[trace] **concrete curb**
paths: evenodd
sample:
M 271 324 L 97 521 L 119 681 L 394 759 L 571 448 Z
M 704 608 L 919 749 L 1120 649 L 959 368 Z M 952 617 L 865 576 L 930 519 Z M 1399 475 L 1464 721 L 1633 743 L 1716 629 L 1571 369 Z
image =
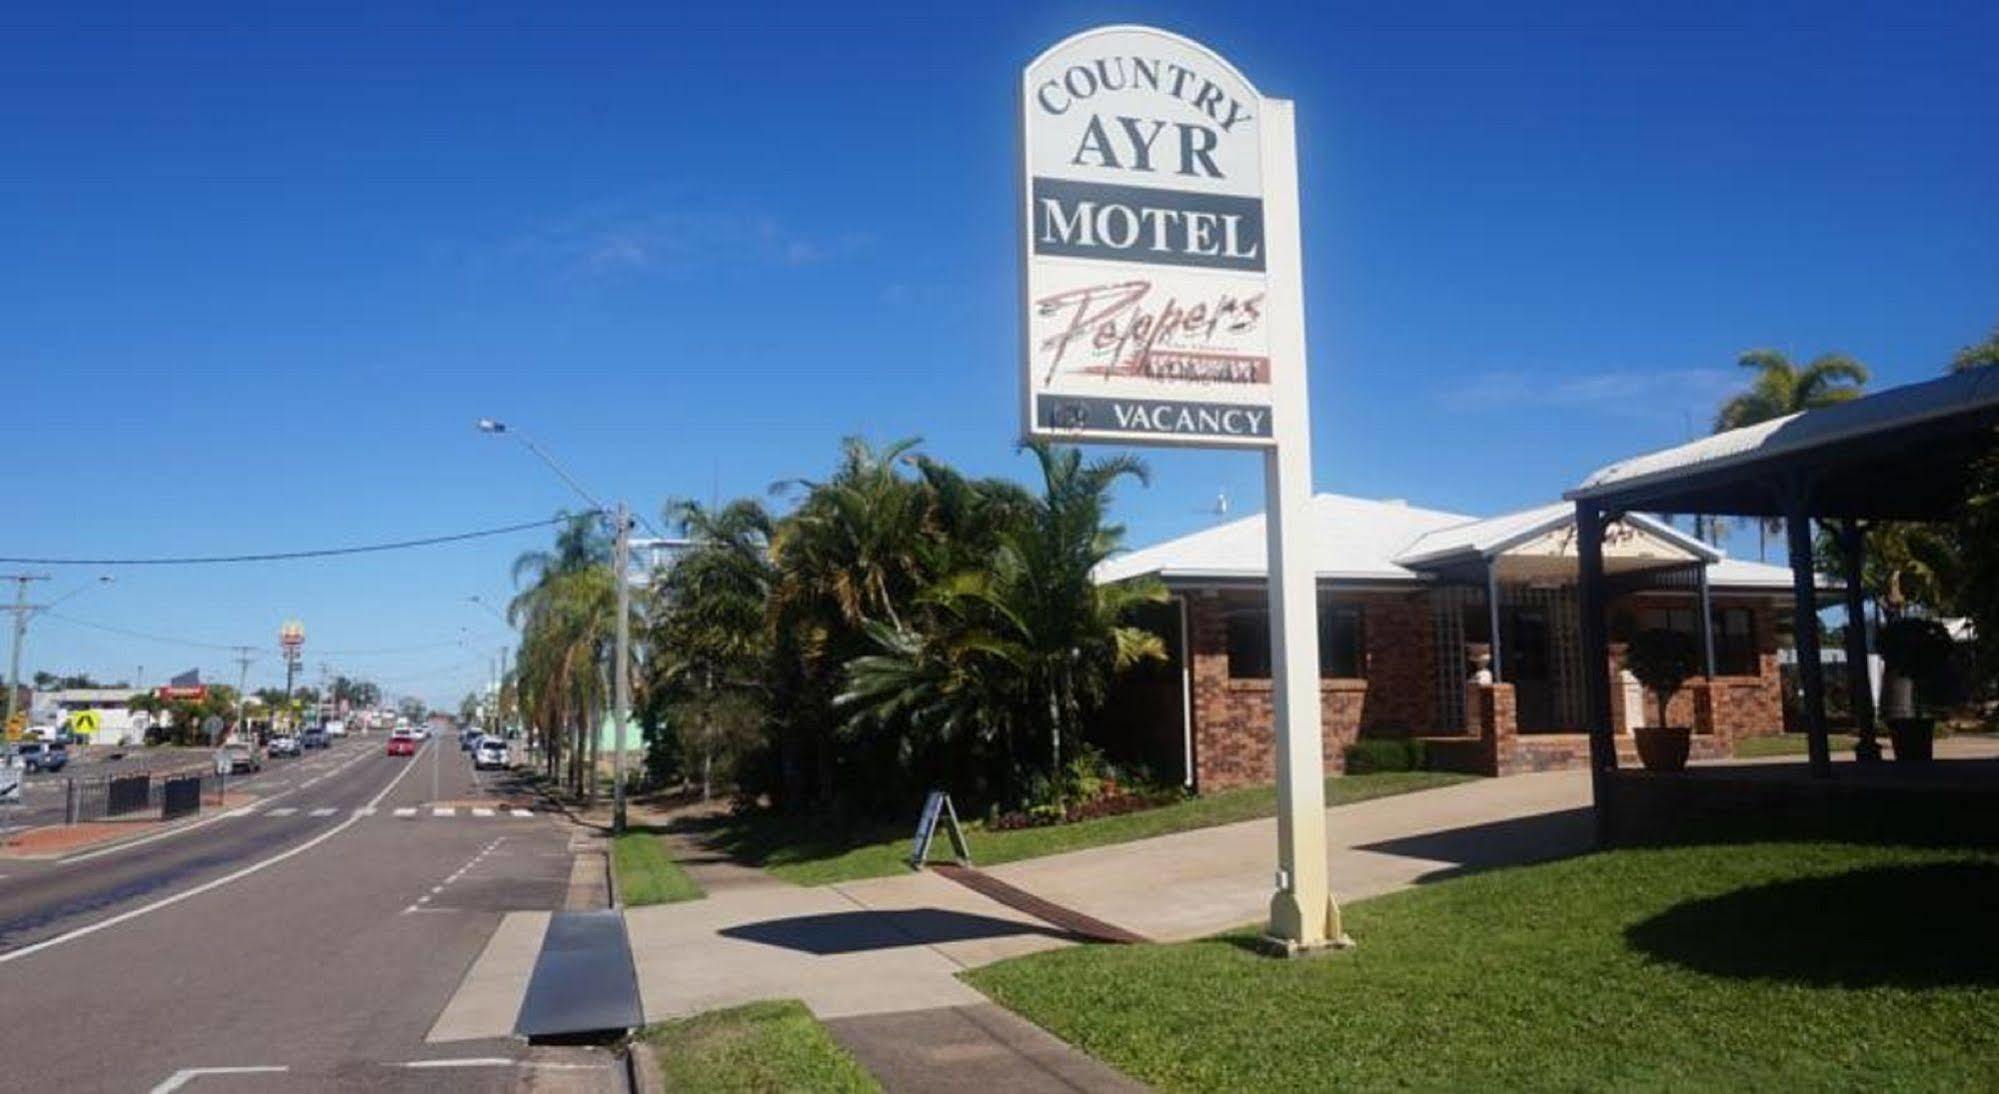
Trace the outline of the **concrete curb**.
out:
M 659 1067 L 651 1046 L 638 1036 L 627 1038 L 625 1057 L 625 1074 L 627 1089 L 631 1094 L 657 1094 L 665 1089 L 663 1072 Z

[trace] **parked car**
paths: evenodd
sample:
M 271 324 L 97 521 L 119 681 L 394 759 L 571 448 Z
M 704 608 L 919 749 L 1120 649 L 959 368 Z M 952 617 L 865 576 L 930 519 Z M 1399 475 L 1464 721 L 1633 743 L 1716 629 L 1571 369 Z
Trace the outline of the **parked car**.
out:
M 300 749 L 322 749 L 328 747 L 330 741 L 327 733 L 323 727 L 312 727 L 303 731 L 299 738 Z
M 473 750 L 474 770 L 496 769 L 505 770 L 511 765 L 508 744 L 500 738 L 484 735 Z
M 387 744 L 387 756 L 415 756 L 417 749 L 417 739 L 407 730 L 399 729 L 393 732 Z
M 17 746 L 15 752 L 27 772 L 59 772 L 68 762 L 68 751 L 62 744 L 42 741 L 24 741 Z
M 459 738 L 461 751 L 474 751 L 485 735 L 482 731 L 476 728 L 468 728 L 460 731 Z
M 266 754 L 271 757 L 277 757 L 281 756 L 294 757 L 301 755 L 303 746 L 299 737 L 288 735 L 279 735 L 271 738 L 266 747 Z
M 243 742 L 229 742 L 215 752 L 215 767 L 218 774 L 229 775 L 258 772 L 262 767 L 262 755 L 255 747 Z

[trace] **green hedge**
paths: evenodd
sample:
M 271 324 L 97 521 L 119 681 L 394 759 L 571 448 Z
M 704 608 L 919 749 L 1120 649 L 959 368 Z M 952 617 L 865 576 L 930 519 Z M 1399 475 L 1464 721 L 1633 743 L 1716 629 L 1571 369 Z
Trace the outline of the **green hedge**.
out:
M 1380 772 L 1422 770 L 1426 764 L 1423 742 L 1415 739 L 1383 738 L 1356 740 L 1344 749 L 1345 771 L 1349 774 L 1366 774 Z

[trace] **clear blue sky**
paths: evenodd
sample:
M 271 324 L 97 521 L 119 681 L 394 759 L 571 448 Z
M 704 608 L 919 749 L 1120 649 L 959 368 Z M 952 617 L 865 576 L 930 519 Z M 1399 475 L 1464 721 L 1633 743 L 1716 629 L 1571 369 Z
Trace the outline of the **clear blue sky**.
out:
M 1298 101 L 1318 488 L 1486 513 L 1547 501 L 1602 462 L 1704 431 L 1746 348 L 1855 354 L 1887 384 L 1927 378 L 1999 320 L 1999 10 L 1988 4 L 1604 4 L 1260 5 L 1168 2 L 952 5 L 711 5 L 684 22 L 675 5 L 437 4 L 434 17 L 345 4 L 274 26 L 252 5 L 70 20 L 74 5 L 10 6 L 0 91 L 0 362 L 5 362 L 10 497 L 0 555 L 150 555 L 305 547 L 423 535 L 535 519 L 574 499 L 521 448 L 472 430 L 482 414 L 527 428 L 602 496 L 737 495 L 826 469 L 841 435 L 923 436 L 930 451 L 979 473 L 1028 473 L 1017 455 L 1014 86 L 1019 65 L 1057 38 L 1100 22 L 1151 22 L 1209 42 L 1271 93 Z M 326 661 L 444 704 L 478 681 L 505 631 L 465 596 L 505 600 L 520 538 L 350 561 L 122 572 L 59 610 L 77 620 L 263 650 L 252 684 L 273 680 L 278 623 L 305 620 L 311 675 Z M 1138 544 L 1201 526 L 1218 490 L 1244 511 L 1260 507 L 1259 461 L 1247 455 L 1156 452 L 1151 489 L 1124 491 L 1119 506 Z M 158 680 L 191 665 L 233 679 L 226 655 L 38 619 L 25 667 Z M 95 573 L 58 570 L 57 595 Z

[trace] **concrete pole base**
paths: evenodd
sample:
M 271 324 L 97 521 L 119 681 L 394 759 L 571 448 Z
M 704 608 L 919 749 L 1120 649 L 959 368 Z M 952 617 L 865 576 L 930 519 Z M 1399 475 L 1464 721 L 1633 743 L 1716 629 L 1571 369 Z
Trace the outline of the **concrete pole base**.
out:
M 1259 937 L 1255 948 L 1265 956 L 1281 958 L 1297 958 L 1321 955 L 1355 948 L 1357 944 L 1350 936 L 1344 933 L 1314 942 L 1304 942 L 1266 934 Z
M 1344 930 L 1342 915 L 1336 900 L 1329 893 L 1325 900 L 1323 920 L 1313 926 L 1316 930 L 1307 930 L 1298 894 L 1289 890 L 1280 890 L 1272 896 L 1270 925 L 1258 941 L 1258 949 L 1270 956 L 1292 957 L 1353 948 L 1356 944 Z

